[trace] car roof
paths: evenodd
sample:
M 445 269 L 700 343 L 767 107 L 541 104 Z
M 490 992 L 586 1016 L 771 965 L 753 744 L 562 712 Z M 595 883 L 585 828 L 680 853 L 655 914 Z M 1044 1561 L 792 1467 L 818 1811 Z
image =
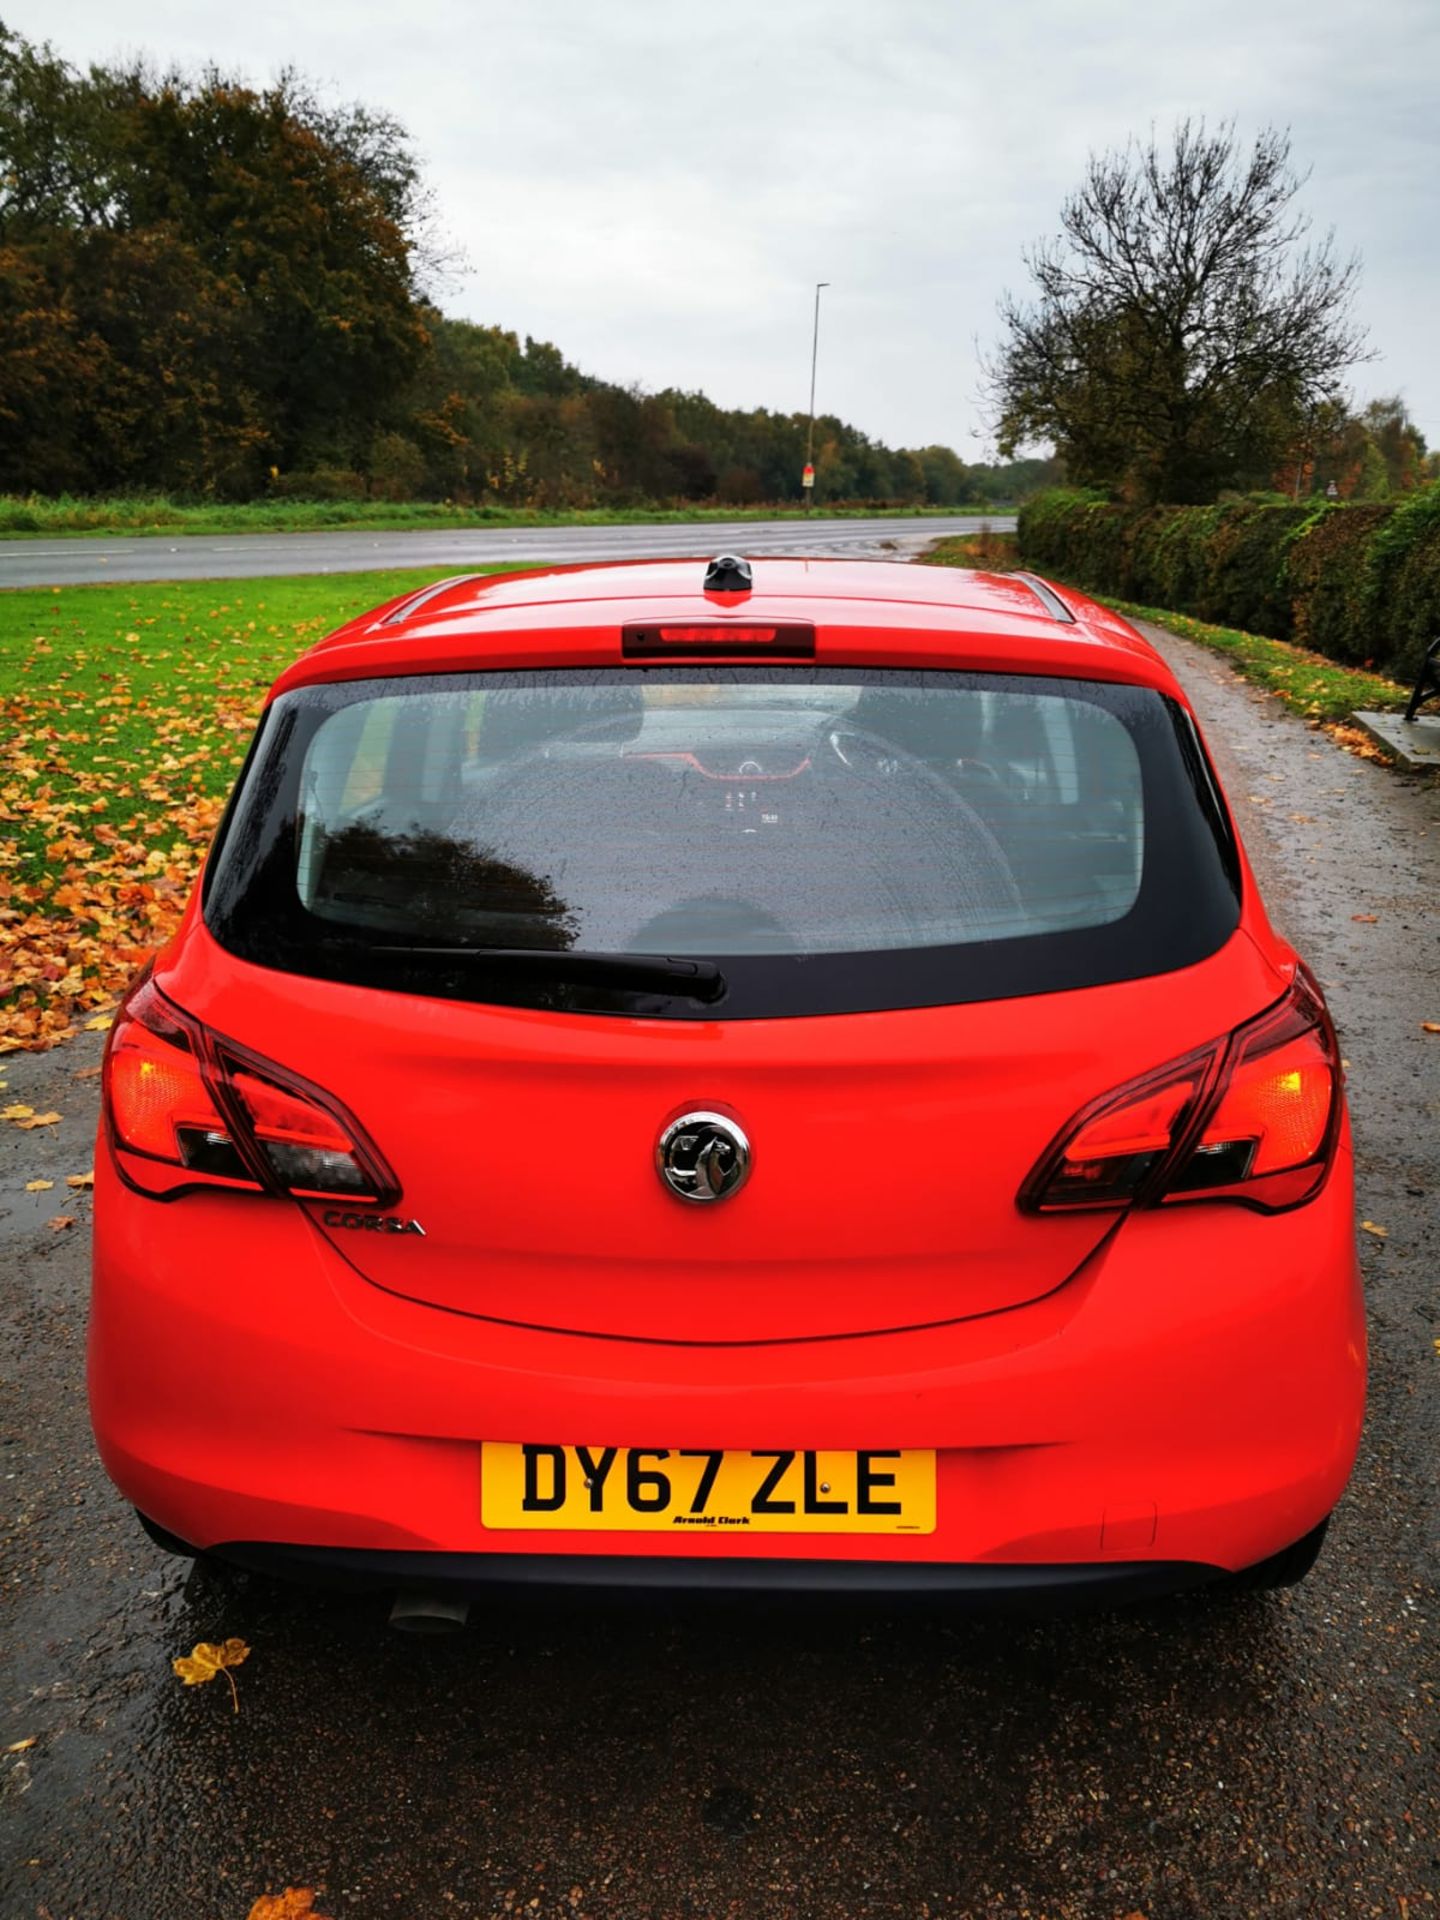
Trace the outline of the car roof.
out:
M 622 629 L 641 624 L 804 622 L 815 627 L 815 664 L 959 668 L 1128 682 L 1184 698 L 1163 660 L 1123 619 L 1083 596 L 1027 573 L 1002 573 L 881 561 L 817 558 L 756 558 L 746 591 L 705 591 L 705 557 L 541 568 L 506 574 L 458 576 L 433 583 L 355 618 L 310 649 L 276 683 L 271 697 L 305 683 L 484 668 L 530 668 L 623 665 Z M 677 653 L 670 657 L 691 662 L 702 655 Z

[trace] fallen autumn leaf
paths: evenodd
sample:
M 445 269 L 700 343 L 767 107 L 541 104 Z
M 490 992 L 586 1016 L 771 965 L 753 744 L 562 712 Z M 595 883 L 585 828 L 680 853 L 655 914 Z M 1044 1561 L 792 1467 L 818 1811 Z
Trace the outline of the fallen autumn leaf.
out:
M 247 1920 L 326 1920 L 314 1907 L 314 1892 L 307 1888 L 287 1888 L 279 1895 L 266 1894 L 259 1897 L 251 1907 Z
M 187 1686 L 205 1684 L 213 1680 L 219 1673 L 224 1672 L 231 1690 L 234 1709 L 238 1714 L 238 1696 L 230 1669 L 242 1663 L 249 1655 L 250 1649 L 242 1639 L 231 1637 L 222 1644 L 200 1642 L 194 1646 L 190 1655 L 172 1659 L 172 1669 Z

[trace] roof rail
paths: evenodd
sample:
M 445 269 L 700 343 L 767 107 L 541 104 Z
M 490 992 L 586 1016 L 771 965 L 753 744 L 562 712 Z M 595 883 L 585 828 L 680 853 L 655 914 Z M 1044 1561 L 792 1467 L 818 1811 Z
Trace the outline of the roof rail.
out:
M 407 620 L 424 605 L 448 590 L 465 584 L 470 581 L 484 579 L 486 575 L 475 572 L 446 578 L 409 596 L 398 604 L 379 624 L 384 627 L 389 627 Z
M 1016 571 L 1012 576 L 1027 586 L 1054 620 L 1067 624 L 1076 624 L 1075 616 L 1049 584 L 1040 577 L 1024 571 Z

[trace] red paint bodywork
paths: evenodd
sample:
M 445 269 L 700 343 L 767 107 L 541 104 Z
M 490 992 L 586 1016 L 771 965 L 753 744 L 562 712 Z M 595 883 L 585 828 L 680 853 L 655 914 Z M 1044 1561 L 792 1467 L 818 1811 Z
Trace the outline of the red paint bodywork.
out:
M 424 1220 L 426 1239 L 335 1231 L 322 1204 L 210 1190 L 156 1202 L 123 1185 L 105 1137 L 98 1152 L 90 1387 L 95 1429 L 108 1472 L 142 1512 L 183 1540 L 466 1552 L 655 1554 L 1018 1563 L 1189 1561 L 1235 1570 L 1272 1555 L 1318 1525 L 1343 1491 L 1359 1440 L 1366 1348 L 1353 1237 L 1349 1129 L 1317 1197 L 1275 1217 L 1225 1202 L 1113 1214 L 1021 1215 L 1015 1194 L 1058 1128 L 1097 1095 L 1252 1018 L 1283 995 L 1297 960 L 1269 925 L 1247 866 L 1239 927 L 1217 954 L 1182 972 L 1109 986 L 963 1006 L 784 1020 L 669 1022 L 461 1004 L 293 977 L 235 960 L 206 931 L 197 895 L 153 979 L 188 1014 L 330 1092 L 361 1120 L 402 1182 L 401 1212 Z M 818 663 L 970 668 L 1127 682 L 1185 698 L 1161 658 L 1119 618 L 1067 592 L 1068 628 L 1015 578 L 841 562 L 758 561 L 753 595 L 703 595 L 700 561 L 555 571 L 454 584 L 353 620 L 289 668 L 274 692 L 313 681 L 492 667 L 619 665 L 625 623 L 736 618 L 814 621 Z M 720 1448 L 937 1448 L 939 1525 L 929 1536 L 494 1533 L 479 1524 L 481 1440 Z M 654 1176 L 653 1143 L 665 1121 L 692 1105 L 734 1113 L 756 1146 L 745 1193 L 715 1209 L 677 1205 Z

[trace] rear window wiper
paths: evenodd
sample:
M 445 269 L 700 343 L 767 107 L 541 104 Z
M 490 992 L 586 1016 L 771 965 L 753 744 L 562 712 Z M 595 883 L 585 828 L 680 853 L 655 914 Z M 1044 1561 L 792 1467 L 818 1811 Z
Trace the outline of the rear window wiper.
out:
M 727 989 L 726 978 L 715 963 L 701 959 L 643 954 L 615 954 L 543 948 L 506 948 L 478 945 L 376 944 L 369 949 L 375 955 L 469 961 L 478 967 L 556 977 L 568 983 L 606 987 L 653 987 L 679 997 L 710 1003 L 722 999 Z

